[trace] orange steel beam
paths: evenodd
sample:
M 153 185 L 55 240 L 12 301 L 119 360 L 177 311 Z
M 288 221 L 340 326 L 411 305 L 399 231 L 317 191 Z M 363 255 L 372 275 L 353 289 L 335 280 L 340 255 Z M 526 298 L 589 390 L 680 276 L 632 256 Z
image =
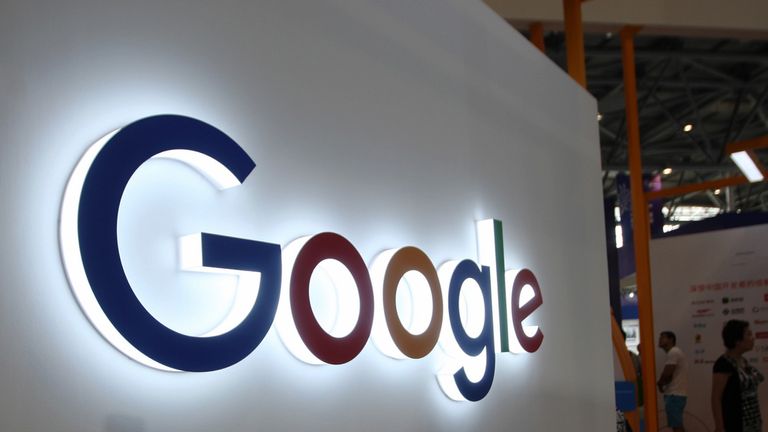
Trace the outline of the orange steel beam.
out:
M 643 187 L 641 154 L 634 47 L 634 35 L 639 31 L 638 27 L 626 26 L 620 31 L 621 37 L 627 134 L 628 134 L 629 152 L 630 185 L 632 201 L 633 231 L 635 250 L 636 275 L 641 343 L 646 348 L 641 351 L 642 376 L 646 422 L 646 431 L 658 431 L 658 415 L 655 372 L 656 372 L 654 343 L 655 335 L 653 324 L 652 292 L 650 282 L 649 244 L 650 234 L 647 205 Z
M 543 26 L 541 22 L 530 23 L 529 31 L 530 35 L 530 41 L 543 53 L 545 53 L 545 46 Z
M 764 148 L 768 147 L 768 135 L 763 136 L 747 140 L 740 141 L 734 142 L 727 144 L 726 149 L 726 153 L 729 154 L 734 153 L 740 151 L 753 150 L 759 148 Z
M 664 189 L 656 191 L 647 192 L 645 195 L 648 200 L 653 200 L 678 196 L 700 191 L 723 188 L 748 183 L 747 177 L 742 176 L 735 176 L 722 179 L 692 184 L 685 185 L 678 187 Z
M 587 84 L 586 77 L 585 55 L 581 11 L 581 0 L 563 0 L 567 62 L 567 67 L 569 75 L 585 89 Z
M 623 335 L 613 313 L 611 313 L 612 343 L 622 369 L 625 380 L 632 382 L 635 386 L 636 398 L 638 394 L 638 387 L 636 371 L 633 364 L 624 340 Z M 640 431 L 638 410 L 624 413 L 625 417 L 630 424 L 633 431 Z
M 685 185 L 679 187 L 664 189 L 657 191 L 647 192 L 645 195 L 648 200 L 652 200 L 677 196 L 684 195 L 695 192 L 706 190 L 723 188 L 748 183 L 748 180 L 743 176 L 735 176 L 717 180 Z M 726 149 L 726 153 L 730 154 L 742 151 L 746 151 L 763 174 L 764 178 L 768 178 L 768 169 L 760 163 L 759 159 L 753 150 L 755 149 L 768 147 L 768 135 L 756 138 L 728 143 Z

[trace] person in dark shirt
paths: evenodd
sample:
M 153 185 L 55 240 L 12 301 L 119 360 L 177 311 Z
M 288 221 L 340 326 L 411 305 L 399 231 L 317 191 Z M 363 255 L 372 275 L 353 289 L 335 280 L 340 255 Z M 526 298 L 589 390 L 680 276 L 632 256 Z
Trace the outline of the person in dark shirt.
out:
M 713 373 L 711 401 L 715 425 L 715 432 L 762 432 L 762 423 L 757 393 L 757 387 L 764 379 L 763 375 L 748 363 L 742 354 L 753 349 L 754 345 L 754 338 L 748 322 L 739 320 L 730 320 L 725 325 L 722 332 L 723 341 L 727 351 L 718 358 L 713 367 Z

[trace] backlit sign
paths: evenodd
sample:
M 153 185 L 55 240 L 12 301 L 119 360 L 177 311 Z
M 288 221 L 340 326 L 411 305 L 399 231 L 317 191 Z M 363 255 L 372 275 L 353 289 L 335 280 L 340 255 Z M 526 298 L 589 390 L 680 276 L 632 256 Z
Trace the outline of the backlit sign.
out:
M 222 323 L 201 337 L 181 334 L 160 323 L 139 301 L 125 274 L 118 249 L 117 224 L 120 202 L 128 181 L 142 164 L 153 158 L 171 158 L 195 168 L 221 190 L 241 185 L 256 165 L 237 143 L 212 125 L 190 118 L 172 114 L 141 119 L 105 136 L 88 149 L 72 173 L 64 195 L 61 212 L 60 241 L 64 264 L 73 292 L 90 322 L 116 348 L 139 363 L 162 370 L 201 372 L 219 370 L 237 363 L 257 348 L 274 323 L 283 342 L 292 354 L 306 363 L 342 365 L 356 358 L 371 337 L 380 351 L 393 358 L 423 358 L 439 344 L 452 365 L 438 374 L 438 381 L 445 394 L 455 400 L 480 400 L 488 394 L 494 378 L 496 352 L 536 352 L 544 341 L 541 329 L 524 323 L 543 303 L 539 282 L 531 270 L 507 271 L 504 267 L 502 223 L 493 219 L 477 222 L 479 259 L 450 260 L 437 267 L 421 249 L 410 246 L 384 251 L 372 260 L 370 268 L 353 244 L 339 233 L 325 232 L 293 240 L 282 248 L 279 244 L 202 232 L 180 238 L 182 270 L 234 273 L 240 277 L 238 300 Z M 337 321 L 342 336 L 331 334 L 320 325 L 312 309 L 309 295 L 311 275 L 319 268 L 330 274 L 339 299 L 357 298 L 354 310 L 347 306 Z M 403 279 L 412 287 L 412 308 L 422 320 L 416 333 L 402 324 L 395 302 L 398 286 Z

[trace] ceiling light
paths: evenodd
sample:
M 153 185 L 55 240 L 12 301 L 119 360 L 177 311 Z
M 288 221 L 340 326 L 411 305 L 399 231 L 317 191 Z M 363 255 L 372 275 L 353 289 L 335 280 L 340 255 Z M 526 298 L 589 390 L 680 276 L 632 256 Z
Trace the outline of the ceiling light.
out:
M 747 151 L 740 151 L 730 154 L 730 156 L 733 161 L 739 168 L 744 175 L 751 182 L 757 182 L 762 181 L 764 177 L 756 164 Z
M 602 114 L 598 112 L 597 115 L 597 121 L 601 121 L 603 117 L 603 115 Z
M 721 193 L 721 189 L 715 189 L 714 193 L 715 195 L 719 195 Z
M 664 168 L 662 172 L 664 175 L 668 175 L 672 173 L 672 168 L 666 167 L 668 168 Z
M 629 298 L 633 298 L 635 297 L 635 293 L 634 292 L 630 292 L 628 295 Z
M 693 129 L 693 125 L 689 123 L 688 123 L 684 125 L 683 130 L 684 132 L 688 133 L 692 131 Z

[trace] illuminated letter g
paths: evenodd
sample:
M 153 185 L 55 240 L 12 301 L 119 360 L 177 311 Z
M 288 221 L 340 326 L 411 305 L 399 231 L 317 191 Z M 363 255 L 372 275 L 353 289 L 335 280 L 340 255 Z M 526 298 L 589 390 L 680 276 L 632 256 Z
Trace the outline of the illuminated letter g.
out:
M 222 189 L 238 185 L 250 174 L 256 165 L 239 145 L 222 132 L 210 125 L 191 118 L 173 115 L 162 115 L 142 119 L 106 136 L 91 147 L 77 165 L 67 186 L 62 206 L 60 239 L 64 263 L 71 286 L 84 312 L 102 335 L 124 354 L 146 365 L 165 370 L 210 371 L 225 368 L 243 359 L 259 345 L 273 322 L 279 298 L 281 275 L 280 245 L 203 233 L 200 237 L 202 266 L 261 273 L 257 299 L 239 324 L 224 333 L 208 337 L 187 336 L 169 329 L 152 316 L 138 300 L 125 275 L 118 249 L 117 222 L 120 201 L 127 183 L 139 166 L 154 156 L 180 160 L 199 170 Z

